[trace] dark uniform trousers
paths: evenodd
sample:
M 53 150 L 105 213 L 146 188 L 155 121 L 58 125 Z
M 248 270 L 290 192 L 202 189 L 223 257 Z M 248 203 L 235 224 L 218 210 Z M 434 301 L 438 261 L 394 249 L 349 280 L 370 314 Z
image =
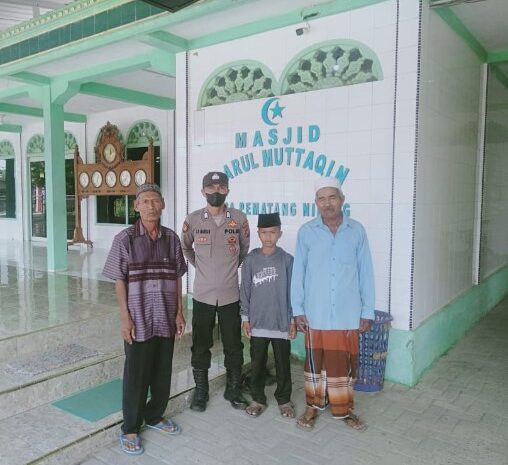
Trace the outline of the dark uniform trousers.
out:
M 138 433 L 144 420 L 148 424 L 154 425 L 160 421 L 167 406 L 170 392 L 174 343 L 175 338 L 154 337 L 143 342 L 124 343 L 125 358 L 123 385 L 123 400 L 122 405 L 124 422 L 122 428 L 123 434 Z M 150 389 L 151 398 L 147 404 L 148 389 Z
M 235 302 L 222 306 L 206 304 L 193 299 L 191 364 L 193 368 L 198 369 L 209 370 L 211 363 L 211 354 L 210 350 L 213 345 L 213 331 L 217 314 L 225 358 L 224 365 L 229 370 L 240 370 L 243 365 L 243 344 L 241 341 L 241 322 L 239 302 Z
M 292 389 L 292 385 L 290 365 L 290 354 L 291 344 L 289 340 L 285 339 L 277 338 L 257 337 L 251 336 L 250 341 L 251 369 L 250 393 L 254 401 L 266 405 L 267 399 L 264 391 L 265 387 L 266 370 L 268 351 L 268 347 L 271 341 L 273 350 L 275 363 L 277 387 L 275 391 L 274 396 L 278 403 L 280 405 L 290 402 Z

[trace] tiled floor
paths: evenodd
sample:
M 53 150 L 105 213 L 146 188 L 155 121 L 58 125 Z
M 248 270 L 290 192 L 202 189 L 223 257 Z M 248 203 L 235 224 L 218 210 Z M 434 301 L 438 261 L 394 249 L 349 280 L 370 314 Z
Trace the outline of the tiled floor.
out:
M 418 385 L 411 389 L 391 383 L 386 384 L 383 393 L 357 393 L 357 411 L 369 425 L 368 431 L 361 433 L 350 430 L 343 422 L 332 419 L 328 412 L 322 413 L 313 432 L 305 432 L 298 429 L 293 421 L 281 418 L 272 396 L 273 388 L 269 388 L 270 406 L 260 418 L 250 418 L 243 412 L 233 410 L 219 393 L 212 397 L 208 410 L 204 414 L 186 410 L 174 417 L 184 430 L 181 436 L 169 437 L 159 432 L 147 431 L 142 434 L 146 450 L 143 456 L 129 457 L 121 452 L 117 443 L 94 454 L 84 461 L 83 465 L 110 465 L 131 464 L 142 465 L 171 464 L 238 465 L 242 464 L 285 465 L 354 464 L 361 465 L 508 465 L 508 342 L 508 300 L 505 300 L 429 370 Z M 294 399 L 301 414 L 304 407 L 304 400 L 301 364 L 293 363 Z
M 429 370 L 418 385 L 412 389 L 389 383 L 381 393 L 357 393 L 357 411 L 370 425 L 365 433 L 354 432 L 325 412 L 318 421 L 315 430 L 309 433 L 298 430 L 293 421 L 282 419 L 272 399 L 270 407 L 260 418 L 254 419 L 232 409 L 219 392 L 211 398 L 209 409 L 201 415 L 186 409 L 175 417 L 184 429 L 180 437 L 170 437 L 151 431 L 143 432 L 147 453 L 135 459 L 120 452 L 117 442 L 98 451 L 83 462 L 84 465 L 125 464 L 147 465 L 160 464 L 294 464 L 459 465 L 508 465 L 508 342 L 508 300 L 505 300 Z M 81 373 L 67 372 L 41 382 L 35 377 L 27 387 L 13 375 L 1 377 L 0 384 L 0 401 L 5 396 L 0 413 L 0 442 L 8 447 L 0 449 L 0 465 L 37 463 L 38 458 L 90 432 L 97 426 L 70 417 L 51 406 L 51 397 L 67 395 L 73 382 L 82 388 L 94 377 L 109 379 L 108 371 L 120 370 L 119 347 L 108 348 L 117 338 L 115 317 L 117 312 L 113 286 L 99 275 L 106 252 L 99 250 L 69 251 L 69 272 L 52 274 L 45 273 L 45 247 L 0 243 L 0 371 L 4 372 L 11 353 L 17 357 L 46 349 L 55 341 L 64 341 L 65 330 L 79 330 L 79 342 L 109 355 L 106 364 L 81 368 Z M 301 413 L 304 402 L 301 365 L 296 361 L 293 365 L 294 399 Z M 183 364 L 188 363 L 188 347 L 181 350 L 187 356 L 175 362 L 175 367 L 183 369 L 173 377 L 178 384 L 193 382 Z M 13 400 L 22 388 L 26 406 Z M 76 462 L 56 462 L 70 465 Z M 117 413 L 113 421 L 120 421 Z

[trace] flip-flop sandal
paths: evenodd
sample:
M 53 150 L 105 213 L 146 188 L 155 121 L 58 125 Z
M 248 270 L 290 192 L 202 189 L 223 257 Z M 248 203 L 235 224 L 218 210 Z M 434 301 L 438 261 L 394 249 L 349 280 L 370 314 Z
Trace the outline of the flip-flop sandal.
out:
M 351 412 L 350 412 L 347 417 L 343 418 L 343 420 L 346 424 L 348 426 L 357 431 L 364 431 L 367 429 L 367 425 L 361 421 L 359 417 L 353 413 Z
M 304 414 L 299 417 L 296 421 L 296 426 L 301 429 L 305 431 L 312 431 L 314 427 L 318 416 L 317 412 L 312 418 L 307 417 L 304 412 Z
M 246 414 L 253 417 L 257 417 L 259 416 L 266 410 L 267 406 L 263 404 L 254 401 L 253 400 L 245 410 Z
M 128 439 L 125 434 L 121 434 L 119 438 L 122 451 L 130 455 L 140 455 L 144 453 L 144 448 L 141 442 L 141 438 L 138 434 L 134 439 Z
M 285 418 L 295 418 L 295 410 L 293 402 L 289 402 L 284 404 L 279 405 L 279 408 L 281 416 Z
M 145 427 L 158 430 L 166 434 L 173 435 L 177 435 L 181 433 L 181 427 L 169 418 L 162 420 L 158 423 L 154 425 L 146 424 Z

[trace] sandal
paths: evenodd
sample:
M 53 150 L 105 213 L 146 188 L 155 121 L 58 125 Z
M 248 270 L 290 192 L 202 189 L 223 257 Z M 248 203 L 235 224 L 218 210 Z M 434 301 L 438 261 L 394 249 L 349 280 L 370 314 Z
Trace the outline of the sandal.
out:
M 171 435 L 177 435 L 181 433 L 181 427 L 169 418 L 162 420 L 158 423 L 154 425 L 146 424 L 146 427 L 158 430 L 164 433 Z
M 313 409 L 314 408 L 307 407 L 307 408 L 306 412 L 297 419 L 296 422 L 296 426 L 305 431 L 310 431 L 314 428 L 316 420 L 317 420 L 318 414 L 317 410 Z M 313 411 L 313 416 L 308 416 L 309 411 Z
M 291 401 L 284 404 L 279 405 L 279 408 L 281 416 L 285 418 L 295 418 L 295 410 L 294 405 Z
M 367 429 L 367 425 L 362 421 L 361 421 L 359 417 L 352 412 L 350 411 L 347 417 L 343 418 L 343 420 L 346 424 L 348 426 L 357 431 L 364 431 Z
M 245 410 L 246 414 L 253 417 L 257 417 L 259 416 L 266 410 L 267 406 L 263 404 L 259 403 L 255 401 L 251 401 L 249 405 Z
M 126 434 L 121 434 L 119 438 L 122 451 L 128 454 L 133 455 L 140 455 L 144 453 L 144 448 L 141 442 L 141 438 L 138 433 L 133 439 L 129 439 Z

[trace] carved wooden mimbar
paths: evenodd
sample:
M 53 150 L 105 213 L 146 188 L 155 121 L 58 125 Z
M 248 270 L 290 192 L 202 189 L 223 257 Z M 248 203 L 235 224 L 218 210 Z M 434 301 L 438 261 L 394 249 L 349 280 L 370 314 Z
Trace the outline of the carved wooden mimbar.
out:
M 92 242 L 84 238 L 81 226 L 81 200 L 90 195 L 135 195 L 137 187 L 143 184 L 154 180 L 154 153 L 153 140 L 149 139 L 149 145 L 141 160 L 124 160 L 125 147 L 121 140 L 118 127 L 108 122 L 101 128 L 95 149 L 96 163 L 90 164 L 83 163 L 76 145 L 74 157 L 75 191 L 75 205 L 76 225 L 73 238 L 69 245 L 83 243 L 93 246 Z

